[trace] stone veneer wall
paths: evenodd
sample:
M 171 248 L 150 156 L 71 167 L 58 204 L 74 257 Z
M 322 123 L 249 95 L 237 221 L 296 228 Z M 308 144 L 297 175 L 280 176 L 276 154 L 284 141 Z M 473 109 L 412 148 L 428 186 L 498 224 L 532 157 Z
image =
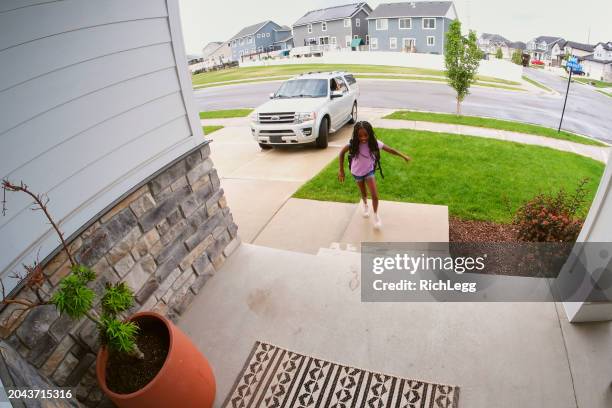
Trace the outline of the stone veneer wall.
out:
M 154 310 L 175 321 L 183 313 L 206 282 L 222 265 L 225 259 L 239 244 L 237 229 L 220 186 L 220 181 L 209 155 L 210 147 L 206 144 L 194 150 L 160 172 L 151 180 L 122 200 L 71 241 L 70 245 L 77 261 L 93 268 L 98 276 L 91 286 L 99 296 L 107 282 L 125 281 L 134 291 L 137 303 L 127 315 L 140 310 Z M 95 326 L 88 318 L 76 322 L 64 315 L 60 315 L 52 305 L 37 307 L 24 316 L 11 315 L 14 304 L 0 312 L 0 324 L 5 327 L 1 336 L 41 373 L 58 385 L 75 387 L 78 399 L 88 406 L 105 406 L 110 403 L 98 388 L 95 376 L 95 360 L 99 342 Z M 43 288 L 51 295 L 61 278 L 69 274 L 69 263 L 63 250 L 43 266 L 48 279 Z M 28 289 L 23 289 L 17 296 L 35 300 L 34 294 Z

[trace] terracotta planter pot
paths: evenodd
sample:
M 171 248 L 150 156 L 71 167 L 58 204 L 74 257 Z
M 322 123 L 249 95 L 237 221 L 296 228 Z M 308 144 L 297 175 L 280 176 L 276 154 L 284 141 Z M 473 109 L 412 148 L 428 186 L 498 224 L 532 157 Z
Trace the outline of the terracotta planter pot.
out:
M 186 407 L 211 408 L 215 398 L 216 385 L 214 376 L 208 361 L 185 334 L 166 318 L 154 312 L 143 312 L 133 315 L 130 320 L 137 321 L 152 319 L 159 321 L 167 328 L 169 335 L 169 348 L 167 357 L 160 371 L 148 384 L 138 391 L 128 394 L 118 394 L 108 389 L 106 382 L 106 367 L 108 355 L 107 351 L 103 346 L 97 354 L 96 371 L 98 383 L 103 391 L 117 406 L 123 408 Z

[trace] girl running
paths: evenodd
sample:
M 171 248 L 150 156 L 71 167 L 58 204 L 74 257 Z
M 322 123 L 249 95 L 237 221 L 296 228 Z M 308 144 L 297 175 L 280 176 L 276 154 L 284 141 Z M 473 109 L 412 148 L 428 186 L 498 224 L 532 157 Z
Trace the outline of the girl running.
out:
M 354 126 L 352 137 L 348 145 L 344 146 L 339 153 L 339 167 L 338 178 L 340 182 L 344 182 L 345 178 L 344 167 L 344 157 L 346 152 L 349 151 L 349 162 L 350 170 L 361 192 L 363 216 L 368 218 L 369 212 L 367 201 L 367 194 L 366 185 L 370 192 L 374 214 L 374 226 L 377 230 L 383 225 L 377 212 L 378 208 L 378 195 L 375 177 L 375 170 L 377 166 L 380 168 L 380 151 L 381 149 L 391 154 L 401 157 L 408 163 L 412 158 L 384 144 L 376 139 L 373 129 L 370 123 L 366 121 L 359 121 Z

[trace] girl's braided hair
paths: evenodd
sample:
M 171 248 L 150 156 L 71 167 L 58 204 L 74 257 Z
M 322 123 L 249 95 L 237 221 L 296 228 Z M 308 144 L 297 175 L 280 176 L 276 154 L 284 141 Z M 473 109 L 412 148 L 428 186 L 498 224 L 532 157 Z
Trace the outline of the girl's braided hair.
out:
M 369 122 L 365 121 L 360 121 L 355 123 L 352 136 L 349 145 L 349 156 L 355 157 L 359 151 L 359 138 L 358 136 L 360 129 L 364 129 L 368 135 L 368 145 L 371 152 L 376 162 L 380 161 L 380 152 L 377 140 L 374 133 L 372 126 Z

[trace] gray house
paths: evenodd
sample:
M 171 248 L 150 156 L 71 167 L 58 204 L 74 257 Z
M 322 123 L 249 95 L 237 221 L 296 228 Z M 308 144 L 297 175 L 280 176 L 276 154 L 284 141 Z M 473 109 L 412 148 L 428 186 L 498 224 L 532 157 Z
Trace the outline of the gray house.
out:
M 280 50 L 287 50 L 293 48 L 293 38 L 291 32 L 291 28 L 287 26 L 282 26 L 272 21 L 267 21 L 252 25 L 244 28 L 230 39 L 228 43 L 231 49 L 232 61 L 239 61 L 243 56 Z
M 527 48 L 532 60 L 538 60 L 542 61 L 547 65 L 561 65 L 557 57 L 560 57 L 562 52 L 560 46 L 565 42 L 563 38 L 554 36 L 540 36 L 533 39 L 527 43 Z M 557 43 L 559 43 L 559 47 L 553 49 Z
M 293 24 L 293 34 L 295 46 L 316 45 L 328 45 L 332 48 L 341 48 L 350 47 L 354 44 L 353 40 L 361 39 L 358 42 L 365 44 L 367 40 L 368 28 L 366 19 L 373 9 L 365 2 L 361 2 L 322 9 L 314 10 L 308 12 Z
M 420 1 L 415 2 L 387 3 L 381 4 L 368 16 L 369 48 L 373 51 L 397 51 L 442 54 L 444 50 L 445 35 L 451 22 L 457 18 L 456 10 L 453 1 Z

